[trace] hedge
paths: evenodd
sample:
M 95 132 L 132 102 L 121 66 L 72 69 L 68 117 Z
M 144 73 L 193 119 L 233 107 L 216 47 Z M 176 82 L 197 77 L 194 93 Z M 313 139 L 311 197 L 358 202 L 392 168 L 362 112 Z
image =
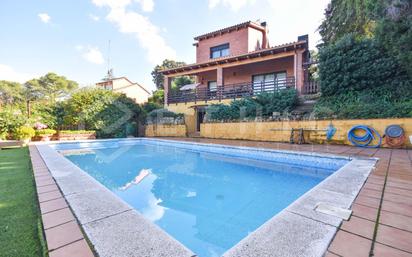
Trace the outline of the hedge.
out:
M 258 117 L 263 119 L 271 117 L 275 113 L 289 112 L 297 105 L 298 101 L 297 94 L 294 88 L 271 93 L 264 93 L 260 94 L 255 97 L 250 97 L 239 100 L 232 101 L 230 105 L 216 104 L 211 105 L 206 108 L 206 121 L 210 122 L 217 121 L 232 121 L 248 119 L 254 119 Z
M 315 107 L 316 118 L 366 118 L 412 117 L 412 80 L 408 76 L 407 72 L 399 63 L 396 58 L 387 53 L 383 47 L 375 40 L 370 38 L 358 38 L 353 35 L 346 35 L 335 43 L 321 49 L 319 56 L 319 75 L 321 90 L 321 97 Z

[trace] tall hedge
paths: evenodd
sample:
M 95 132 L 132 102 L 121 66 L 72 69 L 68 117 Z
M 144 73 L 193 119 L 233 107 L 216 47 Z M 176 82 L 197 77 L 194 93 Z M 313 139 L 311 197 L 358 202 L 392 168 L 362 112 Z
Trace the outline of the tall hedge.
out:
M 392 56 L 374 39 L 362 38 L 355 37 L 354 35 L 346 35 L 335 43 L 321 49 L 319 56 L 320 63 L 319 68 L 320 83 L 322 96 L 315 108 L 318 117 L 325 118 L 329 118 L 333 116 L 340 118 L 374 118 L 397 117 L 412 117 L 412 82 L 409 78 L 405 69 L 401 66 L 396 58 Z

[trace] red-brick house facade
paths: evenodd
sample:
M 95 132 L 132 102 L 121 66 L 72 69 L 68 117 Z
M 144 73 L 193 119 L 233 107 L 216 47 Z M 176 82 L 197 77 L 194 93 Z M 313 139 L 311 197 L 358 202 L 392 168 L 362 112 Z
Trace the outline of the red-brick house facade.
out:
M 299 36 L 296 42 L 271 47 L 268 40 L 268 30 L 265 22 L 261 23 L 249 21 L 195 37 L 196 57 L 196 63 L 177 68 L 161 71 L 164 76 L 165 98 L 165 107 L 172 111 L 185 113 L 189 132 L 193 132 L 199 129 L 202 107 L 211 103 L 221 102 L 226 103 L 234 99 L 254 95 L 261 92 L 269 92 L 286 88 L 295 88 L 300 95 L 307 93 L 307 87 L 308 73 L 304 63 L 309 63 L 308 35 Z M 171 92 L 170 88 L 173 78 L 187 75 L 196 77 L 196 83 L 182 88 L 179 92 Z

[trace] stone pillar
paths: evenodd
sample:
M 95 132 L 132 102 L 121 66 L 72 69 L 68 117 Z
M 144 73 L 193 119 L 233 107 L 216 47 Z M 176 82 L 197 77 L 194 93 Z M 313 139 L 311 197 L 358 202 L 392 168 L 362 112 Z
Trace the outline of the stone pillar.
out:
M 164 102 L 165 108 L 168 104 L 168 94 L 169 92 L 172 79 L 173 78 L 169 78 L 169 77 L 164 75 Z

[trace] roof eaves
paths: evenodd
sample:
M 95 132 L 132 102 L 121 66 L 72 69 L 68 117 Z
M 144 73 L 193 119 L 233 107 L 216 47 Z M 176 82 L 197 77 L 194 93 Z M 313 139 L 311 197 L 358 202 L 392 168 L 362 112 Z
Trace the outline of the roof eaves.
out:
M 220 64 L 223 62 L 235 62 L 241 60 L 258 57 L 265 55 L 275 54 L 276 50 L 284 49 L 282 51 L 291 51 L 287 48 L 294 47 L 290 50 L 296 49 L 296 47 L 301 45 L 306 44 L 306 41 L 299 41 L 295 42 L 287 43 L 268 48 L 259 50 L 251 52 L 244 54 L 224 57 L 218 58 L 201 63 L 196 63 L 176 68 L 168 69 L 159 72 L 166 75 L 168 74 L 182 72 L 188 69 L 192 70 L 194 69 L 212 66 Z

